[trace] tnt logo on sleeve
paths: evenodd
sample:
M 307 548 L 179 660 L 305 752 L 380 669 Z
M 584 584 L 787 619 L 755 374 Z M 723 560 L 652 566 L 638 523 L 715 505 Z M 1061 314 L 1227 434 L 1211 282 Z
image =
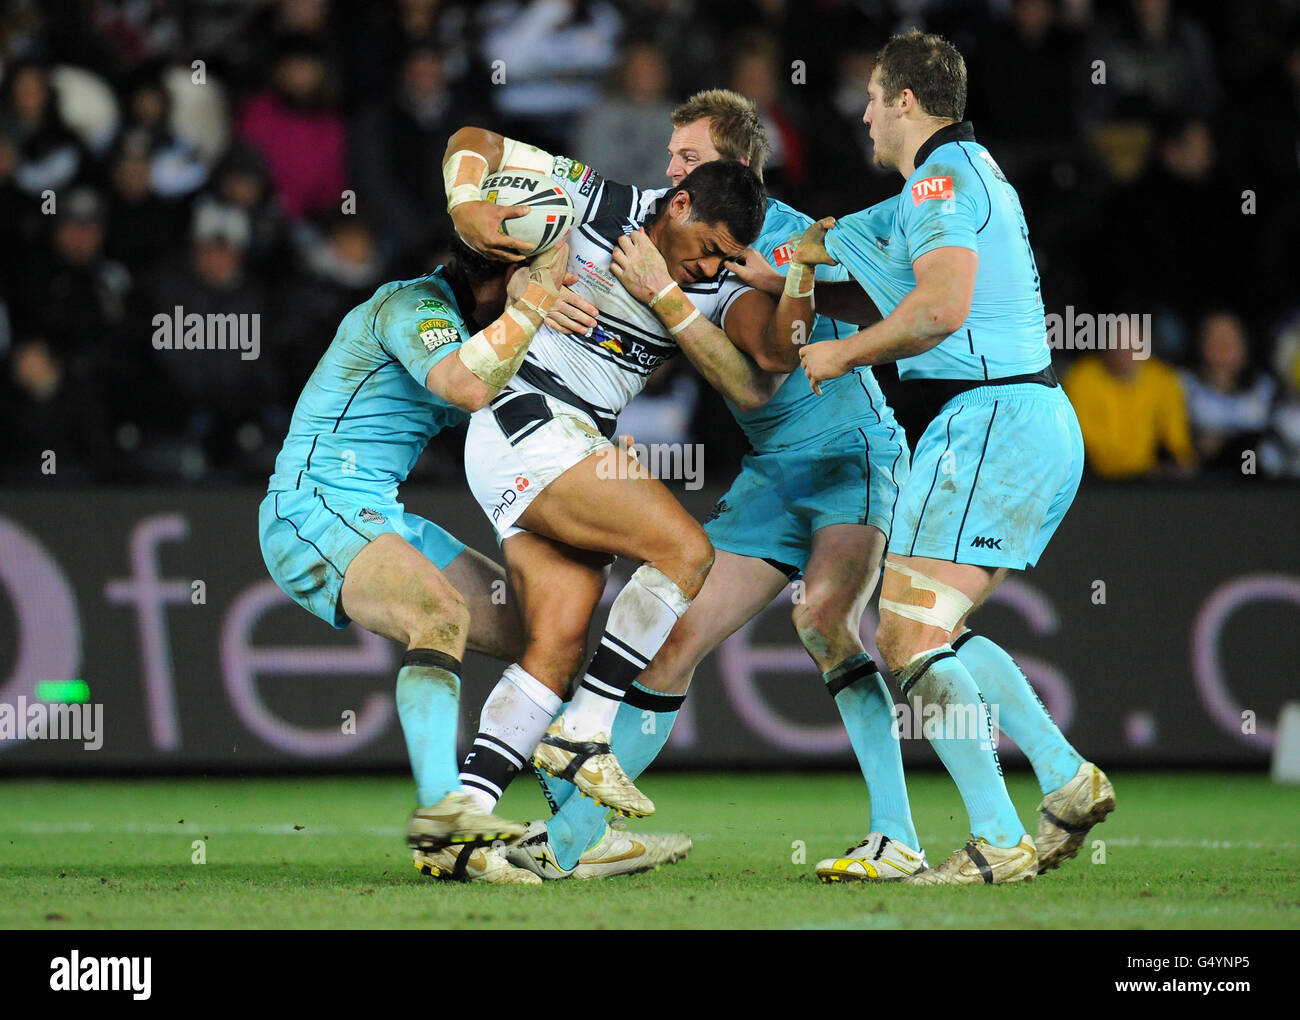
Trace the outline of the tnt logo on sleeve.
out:
M 944 176 L 923 179 L 912 185 L 912 192 L 914 205 L 918 205 L 925 201 L 932 199 L 941 199 L 945 200 L 954 198 L 954 191 L 951 177 Z

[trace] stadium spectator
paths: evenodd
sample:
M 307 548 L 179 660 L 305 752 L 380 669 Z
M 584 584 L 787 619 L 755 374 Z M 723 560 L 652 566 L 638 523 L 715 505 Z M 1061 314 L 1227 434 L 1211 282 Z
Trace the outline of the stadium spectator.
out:
M 488 91 L 504 121 L 505 134 L 534 144 L 550 152 L 570 151 L 572 130 L 579 117 L 602 101 L 601 80 L 612 70 L 618 57 L 617 40 L 623 23 L 617 8 L 606 0 L 491 0 L 477 9 L 482 33 L 482 59 L 487 66 L 505 77 Z
M 0 476 L 6 483 L 81 484 L 98 481 L 108 473 L 111 462 L 107 423 L 95 386 L 60 357 L 45 339 L 37 337 L 17 343 L 9 360 L 9 380 L 0 414 L 5 440 Z
M 1141 302 L 1144 310 L 1154 307 L 1176 313 L 1187 327 L 1219 295 L 1238 292 L 1255 269 L 1236 258 L 1210 258 L 1151 257 L 1154 249 L 1167 253 L 1194 251 L 1209 237 L 1221 251 L 1244 250 L 1240 187 L 1233 187 L 1219 174 L 1217 145 L 1207 121 L 1171 117 L 1161 122 L 1157 131 L 1156 161 L 1136 184 L 1118 191 L 1105 203 L 1093 226 L 1090 252 L 1109 250 L 1104 258 L 1093 258 L 1094 294 L 1108 296 L 1109 301 Z M 1110 240 L 1119 224 L 1127 231 L 1139 224 L 1145 243 L 1110 244 Z
M 96 365 L 109 361 L 127 320 L 133 280 L 126 268 L 103 253 L 107 208 L 101 195 L 89 187 L 78 187 L 57 198 L 49 247 L 30 253 L 23 266 L 21 291 L 15 295 L 15 316 L 18 332 L 43 335 L 63 359 L 84 359 Z
M 863 119 L 869 99 L 867 88 L 874 62 L 874 50 L 855 46 L 844 51 L 838 59 L 834 90 L 825 104 L 816 104 L 807 112 L 809 129 L 807 133 L 812 170 L 810 183 L 801 190 L 803 197 L 797 205 L 820 214 L 841 214 L 897 196 L 896 173 L 874 165 L 874 145 Z
M 461 124 L 470 123 L 491 127 L 490 117 L 481 109 L 456 104 L 446 84 L 442 57 L 435 47 L 421 44 L 404 56 L 394 94 L 380 93 L 360 110 L 350 140 L 350 164 L 355 175 L 359 211 L 374 219 L 387 254 L 405 254 L 445 245 L 452 238 L 443 183 L 436 169 L 441 163 L 448 138 Z
M 14 183 L 25 195 L 40 196 L 44 191 L 58 189 L 72 183 L 84 168 L 87 158 L 79 138 L 63 121 L 46 67 L 32 61 L 8 67 L 0 97 L 0 133 L 17 148 L 17 164 L 13 172 Z
M 1062 382 L 1079 418 L 1088 466 L 1096 476 L 1111 480 L 1126 480 L 1153 476 L 1159 471 L 1162 452 L 1172 457 L 1179 473 L 1190 474 L 1195 468 L 1195 454 L 1190 438 L 1185 401 L 1175 369 L 1153 358 L 1137 359 L 1129 345 L 1138 340 L 1129 336 L 1127 323 L 1122 323 L 1107 350 L 1082 356 L 1067 373 Z
M 149 164 L 149 182 L 151 190 L 158 196 L 172 198 L 192 194 L 206 182 L 210 169 L 191 143 L 176 136 L 171 128 L 171 99 L 162 82 L 158 69 L 152 68 L 137 75 L 127 91 L 127 99 L 122 134 L 131 136 L 133 146 L 145 148 Z
M 109 160 L 108 228 L 106 250 L 109 256 L 121 262 L 135 275 L 146 271 L 156 259 L 171 251 L 183 236 L 187 212 L 182 201 L 164 199 L 153 187 L 151 176 L 151 144 L 146 134 L 137 129 L 130 129 L 120 137 Z
M 1282 381 L 1281 394 L 1274 406 L 1270 419 L 1269 431 L 1260 443 L 1259 465 L 1267 475 L 1281 479 L 1300 480 L 1300 320 L 1295 320 L 1285 329 L 1278 339 L 1273 361 L 1274 368 Z
M 672 86 L 675 97 L 684 97 L 700 90 L 717 86 L 716 65 L 723 41 L 735 25 L 719 15 L 720 4 L 711 4 L 702 10 L 696 0 L 630 0 L 625 5 L 625 39 L 656 43 L 669 62 Z
M 1082 106 L 1085 117 L 1093 123 L 1148 119 L 1165 114 L 1202 118 L 1216 113 L 1221 101 L 1221 89 L 1209 38 L 1200 23 L 1186 12 L 1176 10 L 1173 0 L 1128 0 L 1119 17 L 1100 20 L 1084 47 L 1090 65 L 1097 60 L 1104 62 L 1105 84 L 1094 83 L 1091 72 L 1081 75 Z
M 580 160 L 596 168 L 608 179 L 645 188 L 666 187 L 665 170 L 668 160 L 663 137 L 663 124 L 667 122 L 675 105 L 667 96 L 668 65 L 662 52 L 655 43 L 634 42 L 622 51 L 619 63 L 620 70 L 610 97 L 588 112 L 579 125 L 571 153 Z
M 326 0 L 263 0 L 259 3 L 245 5 L 224 28 L 210 37 L 225 73 L 238 93 L 245 94 L 257 91 L 265 81 L 266 70 L 279 60 L 286 46 L 311 51 L 332 68 L 340 67 L 347 56 L 352 42 L 345 33 L 344 24 L 350 12 L 364 5 L 332 4 Z M 218 17 L 223 4 L 204 5 L 208 17 Z
M 1015 185 L 1028 213 L 1042 201 L 1038 193 L 1051 186 L 1051 174 L 1056 164 L 1073 154 L 1076 127 L 1071 120 L 1072 76 L 1079 40 L 1059 23 L 1052 0 L 1013 0 L 1006 20 L 995 23 L 980 44 L 971 67 L 972 94 L 967 115 L 999 154 L 998 163 Z M 1028 216 L 1037 233 L 1038 219 Z
M 808 147 L 801 111 L 789 100 L 789 93 L 781 89 L 786 77 L 782 72 L 779 42 L 771 35 L 757 31 L 740 34 L 731 41 L 733 55 L 728 87 L 753 100 L 763 120 L 770 146 L 770 152 L 764 170 L 764 182 L 770 194 L 792 201 L 811 182 Z
M 1220 311 L 1204 316 L 1199 331 L 1199 362 L 1194 370 L 1180 372 L 1195 447 L 1202 468 L 1218 472 L 1241 473 L 1244 452 L 1256 449 L 1271 420 L 1278 385 L 1267 373 L 1250 371 L 1251 354 L 1244 325 L 1232 312 Z
M 222 204 L 241 209 L 247 217 L 250 229 L 248 246 L 245 252 L 245 261 L 249 271 L 272 283 L 278 282 L 292 262 L 285 219 L 279 196 L 275 193 L 263 159 L 257 151 L 245 143 L 235 142 L 227 151 L 213 174 L 211 196 Z
M 243 107 L 238 120 L 237 134 L 258 150 L 266 162 L 274 187 L 290 220 L 339 208 L 346 179 L 344 169 L 346 138 L 346 123 L 334 108 L 326 64 L 317 45 L 308 39 L 296 38 L 283 43 L 273 71 L 270 87 L 252 96 Z
M 463 0 L 399 0 L 392 4 L 370 5 L 366 22 L 361 28 L 361 45 L 357 47 L 356 86 L 361 97 L 389 95 L 398 84 L 395 74 L 407 55 L 418 49 L 432 50 L 439 58 L 442 80 L 459 102 L 467 102 L 474 106 L 482 105 L 480 81 L 487 80 L 487 73 L 478 58 L 472 33 L 471 4 Z
M 283 381 L 282 393 L 295 393 L 300 391 L 337 330 L 339 323 L 352 308 L 369 298 L 385 277 L 385 265 L 372 230 L 361 216 L 335 214 L 320 242 L 306 247 L 298 271 L 286 283 L 274 334 L 277 364 Z
M 154 362 L 167 381 L 167 393 L 174 403 L 168 419 L 187 445 L 183 463 L 198 474 L 207 466 L 228 471 L 243 467 L 251 475 L 263 469 L 254 456 L 264 448 L 263 436 L 283 428 L 285 416 L 277 391 L 275 337 L 259 325 L 269 303 L 261 283 L 245 271 L 245 256 L 251 232 L 245 212 L 207 199 L 196 205 L 189 259 L 161 267 L 151 282 L 149 313 L 170 317 L 178 306 L 184 316 L 256 316 L 240 320 L 259 330 L 259 349 L 256 359 L 244 359 L 240 351 L 228 349 L 178 349 L 178 342 L 167 349 L 153 343 Z

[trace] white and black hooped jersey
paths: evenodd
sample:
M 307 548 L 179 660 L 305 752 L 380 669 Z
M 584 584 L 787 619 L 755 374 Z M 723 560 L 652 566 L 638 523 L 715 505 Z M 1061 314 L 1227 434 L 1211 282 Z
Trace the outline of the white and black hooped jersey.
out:
M 652 371 L 680 352 L 676 342 L 650 309 L 633 297 L 611 272 L 612 256 L 619 238 L 641 227 L 668 189 L 646 190 L 605 180 L 593 169 L 571 159 L 556 156 L 551 175 L 572 197 L 577 217 L 569 235 L 570 251 L 568 270 L 580 278 L 570 289 L 596 306 L 598 324 L 589 336 L 564 335 L 543 324 L 509 388 L 546 393 L 589 413 L 605 434 L 612 436 L 618 414 L 643 387 Z M 716 278 L 682 287 L 701 314 L 722 328 L 728 308 L 749 287 L 724 269 Z

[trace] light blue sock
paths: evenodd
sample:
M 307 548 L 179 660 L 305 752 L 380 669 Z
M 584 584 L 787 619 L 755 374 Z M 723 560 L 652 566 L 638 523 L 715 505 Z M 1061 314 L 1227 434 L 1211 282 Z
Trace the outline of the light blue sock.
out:
M 985 701 L 973 677 L 951 649 L 945 646 L 916 657 L 916 668 L 906 671 L 901 681 L 904 696 L 921 701 L 924 732 L 956 784 L 969 814 L 971 835 L 998 847 L 1012 847 L 1026 832 L 1006 791 L 1001 766 L 991 739 L 991 726 Z
M 873 660 L 865 653 L 859 653 L 839 663 L 823 676 L 843 720 L 869 792 L 869 831 L 878 831 L 913 848 L 919 848 L 906 787 L 898 735 L 895 726 L 894 704 L 885 682 Z
M 656 757 L 666 742 L 685 696 L 667 695 L 652 691 L 634 682 L 618 710 L 611 735 L 611 746 L 626 774 L 635 781 Z M 565 797 L 558 811 L 548 823 L 548 837 L 558 864 L 566 870 L 575 867 L 581 854 L 600 839 L 605 829 L 607 810 L 588 798 L 570 796 Z
M 1019 746 L 1029 760 L 1043 793 L 1052 792 L 1073 778 L 1084 759 L 1064 737 L 1023 673 L 1008 653 L 990 639 L 967 630 L 952 645 L 958 657 L 975 679 L 991 708 L 995 707 L 998 727 Z
M 417 807 L 433 806 L 447 794 L 460 789 L 456 747 L 461 663 L 453 657 L 433 649 L 411 649 L 404 655 L 396 686 L 397 710 L 417 788 Z

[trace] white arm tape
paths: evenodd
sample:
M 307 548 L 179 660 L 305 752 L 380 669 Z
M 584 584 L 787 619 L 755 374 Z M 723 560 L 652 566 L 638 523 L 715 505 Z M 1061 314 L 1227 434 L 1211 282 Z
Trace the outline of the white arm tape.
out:
M 481 184 L 488 168 L 488 161 L 483 155 L 473 150 L 463 149 L 453 153 L 445 163 L 443 173 L 446 193 L 448 198 L 448 211 L 463 203 L 481 200 Z M 474 179 L 457 183 L 462 177 L 462 165 L 469 160 L 473 160 L 482 165 L 482 171 L 469 174 Z
M 505 137 L 503 141 L 503 152 L 500 169 L 512 168 L 529 170 L 548 175 L 552 172 L 554 160 L 552 155 L 534 146 Z
M 668 328 L 671 335 L 676 336 L 686 329 L 702 314 L 697 306 L 685 319 Z
M 783 290 L 784 294 L 794 298 L 804 298 L 812 296 L 814 292 L 815 272 L 809 272 L 809 267 L 799 263 L 791 263 L 787 271 Z M 808 290 L 802 290 L 806 278 L 808 283 Z
M 484 330 L 475 334 L 458 348 L 457 355 L 468 370 L 487 385 L 495 389 L 502 389 L 514 375 L 527 352 L 529 343 L 520 341 L 530 341 L 539 327 L 525 314 L 514 307 L 507 307 L 502 318 L 509 318 L 518 329 L 522 330 L 523 336 L 509 337 L 512 330 L 509 326 L 505 326 L 507 342 L 514 340 L 517 344 L 514 355 L 503 361 Z M 487 329 L 497 328 L 491 324 Z

